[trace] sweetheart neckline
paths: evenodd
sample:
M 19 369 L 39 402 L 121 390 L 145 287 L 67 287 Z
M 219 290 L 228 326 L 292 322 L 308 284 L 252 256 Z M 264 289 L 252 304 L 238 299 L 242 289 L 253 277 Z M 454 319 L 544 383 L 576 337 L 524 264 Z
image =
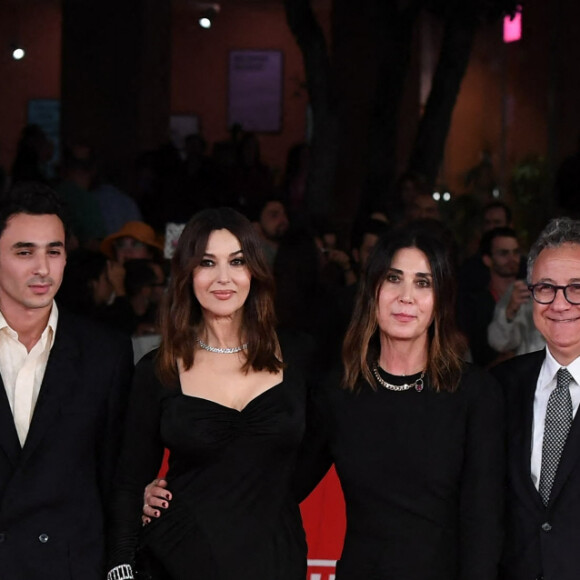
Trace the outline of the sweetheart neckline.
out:
M 251 399 L 246 403 L 242 409 L 238 409 L 208 398 L 202 397 L 195 395 L 191 395 L 187 394 L 180 390 L 180 394 L 184 397 L 191 399 L 195 399 L 209 403 L 223 408 L 227 410 L 232 411 L 236 413 L 241 414 L 252 404 L 266 394 L 275 389 L 283 384 L 284 380 L 282 380 L 263 391 Z

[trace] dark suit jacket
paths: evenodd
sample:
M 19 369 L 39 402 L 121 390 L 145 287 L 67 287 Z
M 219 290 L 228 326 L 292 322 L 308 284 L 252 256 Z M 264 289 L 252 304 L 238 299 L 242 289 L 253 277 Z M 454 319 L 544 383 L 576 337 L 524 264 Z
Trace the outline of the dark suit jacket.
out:
M 545 357 L 545 350 L 517 357 L 496 367 L 492 370 L 504 387 L 506 395 L 508 422 L 508 484 L 507 507 L 507 534 L 502 569 L 506 580 L 534 580 L 539 577 L 548 580 L 578 580 L 580 576 L 580 415 L 576 414 L 560 462 L 552 490 L 549 505 L 545 507 L 531 480 L 530 467 L 534 395 L 539 372 Z
M 0 577 L 7 580 L 101 580 L 104 576 L 104 502 L 112 480 L 133 366 L 130 341 L 95 324 L 67 313 L 61 309 L 56 334 L 25 445 L 21 449 L 4 386 L 0 384 Z

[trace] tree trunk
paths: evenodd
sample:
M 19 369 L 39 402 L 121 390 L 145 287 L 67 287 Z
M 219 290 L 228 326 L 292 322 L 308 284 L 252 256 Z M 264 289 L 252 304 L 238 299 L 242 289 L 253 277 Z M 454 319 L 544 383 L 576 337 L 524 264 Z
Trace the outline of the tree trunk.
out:
M 327 214 L 331 211 L 333 187 L 338 155 L 338 123 L 331 71 L 331 64 L 324 34 L 313 12 L 310 0 L 284 0 L 287 22 L 302 52 L 307 85 L 312 113 L 313 125 L 312 139 L 310 145 L 306 193 L 307 207 L 310 214 Z
M 394 3 L 383 0 L 377 0 L 377 18 L 376 22 L 378 69 L 378 79 L 369 133 L 369 156 L 367 180 L 361 205 L 361 212 L 366 213 L 374 208 L 385 206 L 392 193 L 393 184 L 396 178 L 398 135 L 398 125 L 401 101 L 411 57 L 414 26 L 421 7 L 421 1 L 410 2 L 400 10 Z
M 446 21 L 440 54 L 431 89 L 422 119 L 421 119 L 408 166 L 409 170 L 422 174 L 431 185 L 435 183 L 441 162 L 454 108 L 462 81 L 469 62 L 477 25 L 476 19 L 463 19 L 450 15 Z

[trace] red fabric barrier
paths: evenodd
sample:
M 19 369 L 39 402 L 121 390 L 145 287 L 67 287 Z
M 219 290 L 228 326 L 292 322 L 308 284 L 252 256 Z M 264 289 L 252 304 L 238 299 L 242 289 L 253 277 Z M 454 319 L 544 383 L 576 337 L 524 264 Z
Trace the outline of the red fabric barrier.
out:
M 335 565 L 340 556 L 346 527 L 345 505 L 341 487 L 334 466 L 311 494 L 300 506 L 308 543 L 308 580 L 334 580 Z
M 162 465 L 160 469 L 158 474 L 158 478 L 163 478 L 167 472 L 168 470 L 169 449 L 165 449 L 163 459 Z

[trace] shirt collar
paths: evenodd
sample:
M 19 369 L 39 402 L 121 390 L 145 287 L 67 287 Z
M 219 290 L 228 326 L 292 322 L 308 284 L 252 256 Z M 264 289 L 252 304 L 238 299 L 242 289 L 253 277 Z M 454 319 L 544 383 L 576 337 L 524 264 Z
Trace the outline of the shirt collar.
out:
M 59 314 L 58 313 L 58 309 L 56 304 L 53 300 L 52 306 L 47 325 L 43 331 L 40 340 L 44 341 L 48 332 L 49 340 L 49 349 L 51 349 L 54 343 Z M 0 312 L 0 331 L 6 330 L 10 336 L 17 340 L 18 336 L 16 332 L 8 324 L 1 311 Z
M 544 389 L 548 390 L 551 389 L 553 381 L 555 381 L 557 372 L 562 366 L 552 355 L 548 347 L 546 347 L 546 357 L 542 366 L 538 379 L 538 389 Z M 566 367 L 572 376 L 576 384 L 580 386 L 580 357 L 578 357 L 568 365 Z
M 42 333 L 47 332 L 47 328 L 50 332 L 49 337 L 49 349 L 52 349 L 53 344 L 54 344 L 59 315 L 58 310 L 56 303 L 53 300 L 51 311 L 48 322 L 47 327 Z

